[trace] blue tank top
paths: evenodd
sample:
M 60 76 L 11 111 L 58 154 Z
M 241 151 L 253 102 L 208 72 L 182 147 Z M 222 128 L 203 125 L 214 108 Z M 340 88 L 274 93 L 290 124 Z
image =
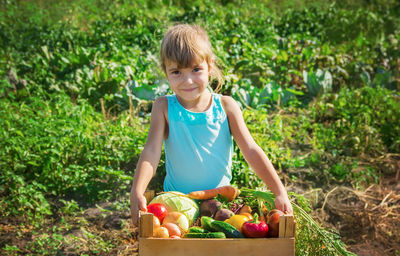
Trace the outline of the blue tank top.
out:
M 166 176 L 164 182 L 164 191 L 178 191 L 186 194 L 194 191 L 214 188 L 230 184 L 232 176 L 231 172 L 232 156 L 232 139 L 227 116 L 221 104 L 221 95 L 212 93 L 212 105 L 204 112 L 192 112 L 185 109 L 178 101 L 175 95 L 167 95 L 168 105 L 169 133 L 168 137 L 164 142 L 165 156 Z

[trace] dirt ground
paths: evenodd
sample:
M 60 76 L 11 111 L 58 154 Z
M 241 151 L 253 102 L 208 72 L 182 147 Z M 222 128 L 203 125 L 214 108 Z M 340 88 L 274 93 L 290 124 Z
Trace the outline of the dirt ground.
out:
M 337 187 L 326 194 L 325 201 L 322 207 L 316 211 L 320 220 L 327 226 L 333 227 L 340 232 L 342 239 L 348 246 L 348 250 L 362 256 L 373 255 L 400 255 L 400 185 L 398 175 L 383 178 L 380 183 L 376 185 L 372 185 L 363 191 L 357 191 L 344 187 Z

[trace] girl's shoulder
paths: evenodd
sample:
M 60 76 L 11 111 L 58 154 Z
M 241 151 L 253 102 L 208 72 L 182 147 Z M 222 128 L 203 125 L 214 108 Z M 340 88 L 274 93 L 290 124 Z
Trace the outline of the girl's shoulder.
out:
M 225 111 L 228 115 L 233 112 L 236 112 L 239 106 L 235 100 L 230 96 L 222 95 L 220 99 L 223 107 Z
M 166 116 L 168 112 L 168 101 L 167 96 L 161 96 L 157 98 L 156 99 L 153 104 L 152 108 L 152 112 L 161 112 Z
M 156 98 L 154 102 L 153 107 L 162 108 L 164 108 L 168 106 L 168 101 L 167 96 L 161 96 L 157 98 Z

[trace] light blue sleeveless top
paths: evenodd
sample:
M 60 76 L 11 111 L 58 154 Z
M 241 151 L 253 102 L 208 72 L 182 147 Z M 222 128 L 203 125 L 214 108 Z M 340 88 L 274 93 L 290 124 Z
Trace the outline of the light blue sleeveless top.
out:
M 165 155 L 166 175 L 164 182 L 164 191 L 179 191 L 186 194 L 194 191 L 214 188 L 230 184 L 232 176 L 231 172 L 232 156 L 232 139 L 227 116 L 221 104 L 221 95 L 212 93 L 212 103 L 209 109 L 204 112 L 192 112 L 185 109 L 178 101 L 175 95 L 167 95 L 168 107 L 169 133 L 168 137 L 164 142 Z

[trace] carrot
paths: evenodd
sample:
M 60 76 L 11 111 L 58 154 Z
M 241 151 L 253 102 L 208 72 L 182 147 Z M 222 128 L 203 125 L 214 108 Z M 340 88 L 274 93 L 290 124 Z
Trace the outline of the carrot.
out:
M 202 200 L 210 199 L 215 197 L 219 194 L 226 199 L 226 200 L 231 201 L 237 197 L 239 195 L 240 191 L 236 188 L 232 186 L 228 185 L 224 186 L 213 189 L 206 190 L 194 191 L 188 194 L 189 197 L 193 199 Z

